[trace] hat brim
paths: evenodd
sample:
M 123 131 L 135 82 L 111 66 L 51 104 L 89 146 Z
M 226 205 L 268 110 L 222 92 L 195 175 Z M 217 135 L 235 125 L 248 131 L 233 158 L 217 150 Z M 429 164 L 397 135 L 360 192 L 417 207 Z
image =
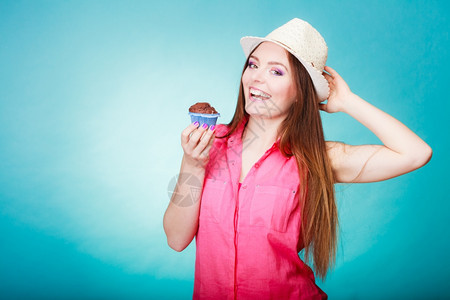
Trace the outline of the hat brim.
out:
M 274 40 L 265 38 L 249 36 L 246 36 L 241 38 L 240 42 L 243 49 L 244 53 L 247 58 L 250 54 L 257 46 L 263 42 L 271 42 L 276 44 L 284 48 L 301 62 L 308 72 L 312 80 L 317 94 L 320 101 L 323 101 L 327 99 L 329 95 L 329 89 L 328 82 L 322 74 L 322 73 L 307 63 L 295 53 L 285 45 L 281 43 Z

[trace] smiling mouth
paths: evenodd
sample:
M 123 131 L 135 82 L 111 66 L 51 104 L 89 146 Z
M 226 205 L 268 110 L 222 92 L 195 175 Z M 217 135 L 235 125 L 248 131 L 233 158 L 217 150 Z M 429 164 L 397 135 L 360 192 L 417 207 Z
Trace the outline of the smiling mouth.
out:
M 267 100 L 271 98 L 271 95 L 268 94 L 260 90 L 252 88 L 250 88 L 250 98 L 253 100 L 258 100 L 263 101 Z

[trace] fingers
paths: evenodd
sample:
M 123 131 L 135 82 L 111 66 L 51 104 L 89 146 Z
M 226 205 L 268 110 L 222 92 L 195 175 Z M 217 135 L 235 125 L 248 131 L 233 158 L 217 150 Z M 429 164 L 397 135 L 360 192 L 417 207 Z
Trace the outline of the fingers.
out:
M 201 158 L 204 158 L 208 156 L 211 148 L 215 139 L 215 135 L 212 135 L 206 147 L 205 148 L 199 155 Z
M 335 79 L 336 81 L 337 76 L 339 76 L 335 70 L 330 67 L 326 66 L 325 65 L 325 70 L 322 74 L 328 82 L 330 88 L 333 88 L 335 84 Z
M 192 156 L 195 157 L 200 157 L 201 152 L 207 152 L 206 155 L 207 155 L 209 151 L 208 151 L 204 151 L 209 147 L 210 149 L 210 143 L 212 146 L 212 142 L 214 137 L 214 130 L 208 129 L 204 129 L 201 134 L 201 138 L 197 145 L 193 147 Z
M 206 124 L 202 124 L 204 125 L 200 126 L 192 132 L 190 136 L 185 150 L 186 150 L 188 154 L 192 154 L 192 153 L 194 149 L 197 145 L 201 138 L 203 134 L 206 130 L 205 126 L 207 126 Z
M 207 124 L 203 124 L 203 125 L 197 128 L 198 124 L 190 124 L 182 133 L 181 139 L 184 152 L 191 157 L 198 157 L 199 153 L 203 151 L 208 144 L 214 131 L 209 129 Z
M 330 75 L 331 73 L 331 77 L 334 78 L 339 76 L 339 74 L 332 68 L 328 66 L 325 66 L 325 71 L 327 71 Z
M 333 80 L 332 76 L 330 74 L 323 72 L 322 74 L 328 82 L 329 83 L 331 83 Z
M 182 145 L 184 145 L 188 143 L 190 138 L 191 133 L 198 127 L 198 124 L 195 125 L 195 123 L 191 123 L 189 126 L 182 131 L 181 138 Z

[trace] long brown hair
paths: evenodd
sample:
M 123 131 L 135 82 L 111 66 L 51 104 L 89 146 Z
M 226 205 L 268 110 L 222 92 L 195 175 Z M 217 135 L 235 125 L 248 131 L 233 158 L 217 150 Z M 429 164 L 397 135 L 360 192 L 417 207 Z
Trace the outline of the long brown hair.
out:
M 301 234 L 302 243 L 305 248 L 304 258 L 306 263 L 310 262 L 312 255 L 314 272 L 323 280 L 326 276 L 328 269 L 335 265 L 337 242 L 338 218 L 334 187 L 334 178 L 327 152 L 319 109 L 319 101 L 312 81 L 308 73 L 300 61 L 286 50 L 297 91 L 297 101 L 293 103 L 285 120 L 281 123 L 278 131 L 280 138 L 280 151 L 285 157 L 295 156 L 299 170 L 300 186 L 299 201 L 302 213 Z M 232 134 L 244 118 L 248 118 L 249 114 L 245 110 L 245 103 L 242 76 L 236 109 L 232 121 L 227 125 L 229 129 L 226 135 L 218 138 L 226 138 Z M 246 69 L 248 64 L 248 58 L 242 72 L 242 75 Z

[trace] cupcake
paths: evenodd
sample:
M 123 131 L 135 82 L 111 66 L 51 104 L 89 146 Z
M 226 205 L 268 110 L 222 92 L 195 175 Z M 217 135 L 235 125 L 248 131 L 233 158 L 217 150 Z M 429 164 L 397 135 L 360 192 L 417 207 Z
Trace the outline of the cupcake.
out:
M 191 118 L 192 123 L 196 121 L 200 122 L 200 126 L 201 126 L 206 123 L 208 126 L 215 125 L 216 125 L 217 119 L 220 115 L 209 103 L 205 102 L 198 102 L 190 107 L 189 110 L 189 114 Z

